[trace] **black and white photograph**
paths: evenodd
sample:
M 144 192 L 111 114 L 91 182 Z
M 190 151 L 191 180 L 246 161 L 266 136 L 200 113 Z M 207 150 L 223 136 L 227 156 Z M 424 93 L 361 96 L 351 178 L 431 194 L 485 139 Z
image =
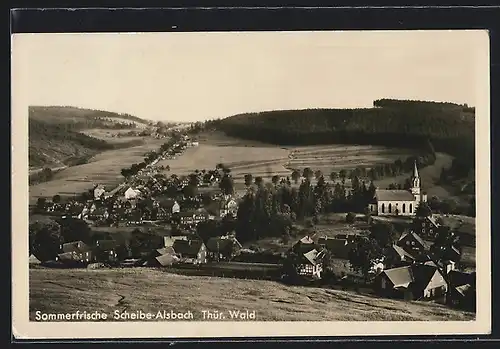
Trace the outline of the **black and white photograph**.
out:
M 14 333 L 26 338 L 132 337 L 297 336 L 486 333 L 490 330 L 490 216 L 489 41 L 487 32 L 478 30 L 404 31 L 187 32 L 16 34 L 12 36 L 13 321 Z

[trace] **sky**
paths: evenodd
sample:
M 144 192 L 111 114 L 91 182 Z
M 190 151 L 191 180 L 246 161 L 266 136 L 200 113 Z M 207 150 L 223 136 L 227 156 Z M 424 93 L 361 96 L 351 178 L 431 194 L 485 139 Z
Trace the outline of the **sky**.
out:
M 477 93 L 481 78 L 478 73 L 479 55 L 484 48 L 485 31 L 405 31 L 359 32 L 242 32 L 220 33 L 107 33 L 85 34 L 15 34 L 12 45 L 12 78 L 27 105 L 64 105 L 126 113 L 150 120 L 179 121 L 197 121 L 229 116 L 240 113 L 282 109 L 372 107 L 373 100 L 383 98 L 411 99 L 454 102 L 474 106 L 478 98 Z

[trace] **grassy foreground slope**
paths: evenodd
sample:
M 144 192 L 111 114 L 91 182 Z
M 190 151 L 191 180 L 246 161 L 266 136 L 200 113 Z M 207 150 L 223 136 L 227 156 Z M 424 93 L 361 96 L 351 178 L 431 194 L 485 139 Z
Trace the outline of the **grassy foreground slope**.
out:
M 209 277 L 196 277 L 176 275 L 153 269 L 132 268 L 132 269 L 97 270 L 77 269 L 31 269 L 29 278 L 30 286 L 30 319 L 34 320 L 36 311 L 51 313 L 64 313 L 76 311 L 104 311 L 111 317 L 115 310 L 154 312 L 161 310 L 180 312 L 192 311 L 196 320 L 202 320 L 202 310 L 217 310 L 225 312 L 232 310 L 256 310 L 256 321 L 436 321 L 453 320 L 457 321 L 474 320 L 474 314 L 450 309 L 442 305 L 420 302 L 408 302 L 373 297 L 352 292 L 328 289 L 288 286 L 276 282 Z M 225 320 L 231 320 L 228 314 Z
M 117 144 L 111 144 L 103 140 L 88 136 L 79 131 L 95 127 L 111 127 L 119 121 L 125 128 L 128 124 L 137 123 L 146 124 L 147 121 L 126 114 L 122 114 L 69 107 L 40 107 L 34 106 L 29 108 L 29 165 L 36 168 L 44 166 L 57 167 L 72 165 L 90 157 L 102 151 L 139 144 L 139 140 L 130 141 Z

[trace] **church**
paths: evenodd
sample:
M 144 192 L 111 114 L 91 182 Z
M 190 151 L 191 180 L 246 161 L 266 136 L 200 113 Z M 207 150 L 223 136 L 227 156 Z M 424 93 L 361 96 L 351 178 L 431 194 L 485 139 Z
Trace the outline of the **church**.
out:
M 392 216 L 396 215 L 405 216 L 415 216 L 416 209 L 421 202 L 427 202 L 427 195 L 421 192 L 421 182 L 416 163 L 415 161 L 412 177 L 410 181 L 411 185 L 411 188 L 407 190 L 396 190 L 376 189 L 373 200 L 369 205 L 369 210 L 373 215 L 386 216 Z

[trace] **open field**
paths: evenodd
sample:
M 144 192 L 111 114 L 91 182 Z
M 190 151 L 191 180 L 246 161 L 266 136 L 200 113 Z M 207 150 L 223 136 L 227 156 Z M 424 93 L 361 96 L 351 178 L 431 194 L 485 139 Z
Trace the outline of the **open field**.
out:
M 115 144 L 124 143 L 131 141 L 135 141 L 139 139 L 144 139 L 145 141 L 146 137 L 136 137 L 132 136 L 126 137 L 118 137 L 112 136 L 121 133 L 126 133 L 130 131 L 141 131 L 136 129 L 122 129 L 118 130 L 112 129 L 89 129 L 81 132 L 89 136 L 107 141 L 107 142 Z
M 103 311 L 108 314 L 108 320 L 113 321 L 112 315 L 115 310 L 154 312 L 165 309 L 180 312 L 193 311 L 194 320 L 202 320 L 201 310 L 217 310 L 226 312 L 226 320 L 231 320 L 227 310 L 256 310 L 256 321 L 437 321 L 454 320 L 461 321 L 474 320 L 475 314 L 454 310 L 438 304 L 392 300 L 332 289 L 289 286 L 275 282 L 209 277 L 197 277 L 176 275 L 153 269 L 135 268 L 131 269 L 99 270 L 75 269 L 32 269 L 29 276 L 30 290 L 30 319 L 34 320 L 35 312 L 58 313 Z
M 359 145 L 329 145 L 325 146 L 310 146 L 291 148 L 292 154 L 292 159 L 289 165 L 292 168 L 296 168 L 302 170 L 309 166 L 313 171 L 320 170 L 326 175 L 330 174 L 333 171 L 338 171 L 344 169 L 351 169 L 359 166 L 364 167 L 368 167 L 382 163 L 391 163 L 399 158 L 404 159 L 412 154 L 412 150 L 406 149 L 389 148 L 381 146 Z
M 220 146 L 208 144 L 200 144 L 199 146 L 186 149 L 186 151 L 175 159 L 162 160 L 157 164 L 170 167 L 169 173 L 175 173 L 179 175 L 186 175 L 193 172 L 196 169 L 211 169 L 215 168 L 217 164 L 222 163 L 231 169 L 233 176 L 236 180 L 243 179 L 244 174 L 251 173 L 255 176 L 265 176 L 270 177 L 275 174 L 287 175 L 289 171 L 282 166 L 288 159 L 288 151 L 275 147 L 255 147 L 233 146 Z
M 51 197 L 56 194 L 63 196 L 73 196 L 89 189 L 95 184 L 100 184 L 105 185 L 108 190 L 113 188 L 121 182 L 123 178 L 120 173 L 121 169 L 142 161 L 146 152 L 153 150 L 157 150 L 164 140 L 148 139 L 146 143 L 142 145 L 134 147 L 112 150 L 103 152 L 95 156 L 86 164 L 70 167 L 56 174 L 53 180 L 35 185 L 29 187 L 30 204 L 34 203 L 38 197 Z

